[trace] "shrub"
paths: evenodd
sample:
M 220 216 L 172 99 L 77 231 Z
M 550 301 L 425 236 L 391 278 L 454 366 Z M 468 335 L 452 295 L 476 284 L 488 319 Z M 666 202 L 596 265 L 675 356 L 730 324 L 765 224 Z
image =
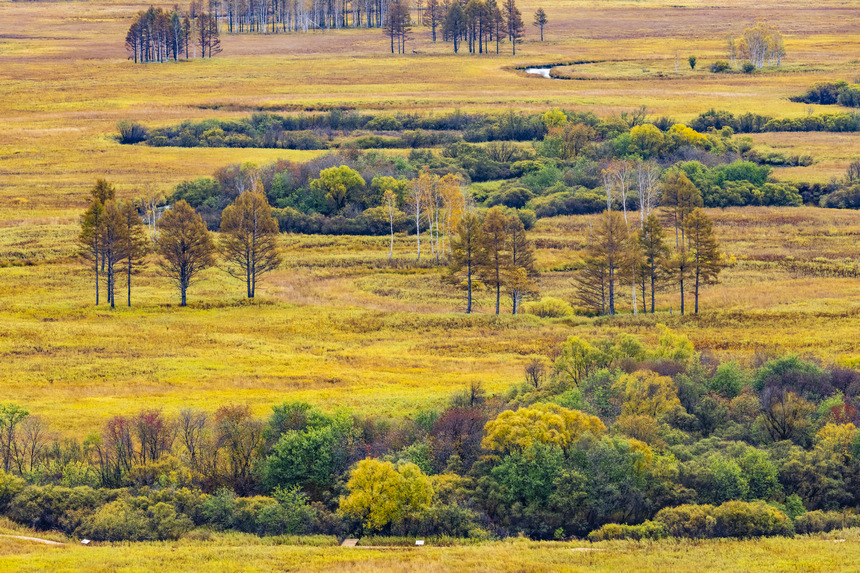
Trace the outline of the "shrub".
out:
M 657 513 L 653 520 L 662 524 L 670 536 L 677 537 L 704 538 L 712 537 L 716 521 L 713 515 L 715 506 L 709 505 L 686 504 L 681 506 L 664 508 Z
M 860 107 L 860 88 L 852 87 L 845 87 L 839 94 L 837 100 L 838 104 L 847 107 Z
M 194 525 L 187 516 L 177 513 L 173 507 L 166 503 L 158 503 L 145 510 L 135 508 L 128 500 L 118 500 L 102 506 L 96 513 L 86 519 L 77 531 L 79 535 L 99 541 L 134 541 L 157 540 L 173 540 L 177 539 L 192 529 Z
M 749 74 L 753 73 L 756 69 L 756 65 L 750 62 L 747 62 L 743 64 L 742 69 L 743 73 L 748 74 Z
M 122 144 L 135 144 L 146 140 L 148 136 L 148 132 L 144 126 L 136 122 L 126 120 L 118 123 L 117 128 L 119 132 L 119 142 Z
M 856 184 L 851 186 L 847 186 L 837 190 L 821 198 L 820 205 L 826 208 L 849 209 L 860 209 L 860 184 Z
M 713 63 L 712 63 L 709 69 L 713 73 L 722 73 L 728 71 L 730 67 L 729 63 L 723 60 L 719 60 Z
M 547 297 L 535 302 L 526 303 L 523 307 L 524 313 L 538 316 L 542 318 L 558 318 L 567 316 L 573 313 L 572 307 L 566 302 L 560 299 L 551 297 Z
M 588 538 L 591 542 L 624 539 L 640 540 L 645 539 L 661 539 L 667 537 L 667 531 L 666 527 L 663 523 L 652 521 L 646 521 L 639 525 L 615 524 L 606 524 L 599 529 L 589 533 Z
M 860 516 L 852 513 L 836 511 L 826 511 L 816 510 L 799 515 L 794 521 L 794 526 L 797 533 L 804 534 L 827 532 L 834 530 L 860 526 Z
M 722 537 L 748 538 L 752 537 L 781 535 L 786 536 L 793 536 L 794 528 L 791 520 L 785 513 L 761 501 L 752 502 L 734 501 L 729 501 L 715 508 L 713 514 L 715 520 L 714 531 L 715 536 Z

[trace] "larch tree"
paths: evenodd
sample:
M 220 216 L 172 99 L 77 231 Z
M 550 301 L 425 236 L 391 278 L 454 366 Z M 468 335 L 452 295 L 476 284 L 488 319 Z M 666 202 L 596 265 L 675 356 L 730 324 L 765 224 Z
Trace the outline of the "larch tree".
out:
M 120 208 L 115 200 L 108 200 L 104 205 L 104 213 L 100 236 L 100 245 L 102 264 L 102 275 L 105 281 L 106 293 L 111 308 L 115 308 L 115 296 L 117 272 L 118 268 L 125 257 L 124 248 L 126 244 L 125 236 L 125 226 Z
M 603 285 L 589 284 L 588 289 L 593 292 L 601 291 L 605 301 L 604 310 L 606 314 L 612 315 L 616 314 L 616 306 L 617 292 L 616 285 L 623 277 L 629 265 L 630 253 L 630 240 L 626 226 L 620 213 L 612 211 L 605 211 L 598 218 L 592 232 L 589 245 L 587 249 L 587 259 L 593 261 L 592 266 L 602 269 L 600 275 L 592 274 L 590 278 L 594 280 L 597 276 L 601 276 L 603 280 Z
M 667 175 L 662 185 L 661 204 L 668 209 L 675 230 L 676 246 L 679 249 L 684 241 L 684 232 L 683 227 L 685 217 L 696 208 L 703 206 L 702 195 L 686 174 L 680 171 L 673 171 Z
M 664 263 L 669 255 L 669 250 L 665 242 L 665 234 L 657 216 L 651 212 L 644 221 L 638 237 L 640 249 L 644 260 L 642 279 L 643 309 L 645 304 L 646 294 L 646 283 L 650 283 L 650 313 L 655 313 L 655 294 L 657 282 L 661 275 Z
M 494 288 L 496 296 L 495 313 L 500 315 L 500 307 L 501 291 L 506 282 L 506 276 L 510 271 L 511 267 L 510 254 L 508 250 L 508 220 L 498 207 L 494 207 L 487 212 L 480 234 L 481 257 L 479 268 L 479 272 L 484 284 Z
M 260 276 L 277 268 L 281 262 L 277 241 L 279 233 L 278 225 L 265 195 L 262 191 L 245 191 L 223 211 L 220 226 L 222 255 L 227 264 L 227 273 L 246 282 L 247 298 L 254 298 L 257 282 Z
M 508 217 L 507 231 L 510 266 L 507 273 L 506 286 L 511 297 L 512 307 L 512 314 L 518 314 L 520 304 L 525 296 L 537 293 L 537 286 L 534 280 L 538 273 L 535 266 L 534 247 L 527 237 L 524 225 L 515 212 Z
M 540 40 L 544 42 L 544 28 L 548 21 L 547 16 L 543 8 L 539 7 L 535 13 L 533 25 L 539 28 L 540 32 Z
M 443 27 L 444 36 L 453 42 L 454 54 L 458 53 L 460 41 L 467 29 L 466 15 L 462 5 L 458 2 L 452 2 L 444 20 Z
M 465 290 L 466 294 L 466 313 L 472 313 L 472 301 L 473 289 L 480 284 L 475 277 L 482 259 L 481 246 L 481 232 L 482 222 L 476 214 L 468 212 L 463 215 L 456 228 L 456 233 L 451 240 L 452 249 L 446 278 L 448 282 Z
M 516 55 L 516 46 L 522 39 L 524 32 L 524 26 L 520 10 L 516 6 L 515 0 L 504 0 L 502 9 L 506 25 L 508 38 L 512 44 L 512 55 Z
M 681 314 L 684 315 L 685 311 L 685 283 L 692 278 L 694 262 L 692 257 L 684 242 L 682 242 L 672 255 L 665 261 L 664 265 L 667 274 L 678 287 L 680 292 Z
M 149 250 L 151 244 L 142 220 L 135 205 L 130 200 L 120 204 L 120 221 L 122 228 L 122 240 L 121 249 L 123 258 L 122 263 L 124 267 L 123 271 L 126 276 L 127 296 L 127 305 L 131 307 L 131 295 L 132 275 L 137 273 Z
M 693 266 L 692 273 L 694 300 L 694 312 L 698 314 L 700 290 L 701 285 L 713 284 L 717 282 L 717 278 L 723 267 L 719 246 L 715 238 L 713 228 L 713 222 L 702 209 L 695 209 L 685 219 L 684 226 Z
M 78 238 L 78 241 L 81 248 L 80 254 L 86 260 L 91 262 L 94 274 L 94 281 L 96 305 L 100 303 L 100 292 L 99 288 L 100 282 L 101 242 L 101 236 L 104 223 L 104 207 L 100 201 L 93 201 L 89 208 L 85 211 L 81 218 L 81 231 Z
M 180 200 L 162 215 L 159 224 L 160 230 L 156 250 L 161 257 L 160 266 L 161 274 L 172 282 L 179 292 L 181 299 L 181 306 L 186 306 L 186 296 L 189 285 L 199 276 L 200 272 L 214 265 L 215 261 L 216 247 L 200 215 L 184 200 Z
M 437 37 L 437 29 L 441 24 L 444 18 L 444 13 L 441 5 L 438 0 L 428 0 L 428 1 L 423 14 L 422 24 L 431 29 L 432 37 L 432 41 L 436 43 Z

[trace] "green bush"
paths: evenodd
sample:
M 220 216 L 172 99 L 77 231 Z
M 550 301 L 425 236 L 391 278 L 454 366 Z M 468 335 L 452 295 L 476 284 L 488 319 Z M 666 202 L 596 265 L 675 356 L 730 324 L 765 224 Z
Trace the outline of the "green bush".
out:
M 524 304 L 523 309 L 524 313 L 538 316 L 542 318 L 559 318 L 573 314 L 573 308 L 566 302 L 560 299 L 551 297 L 547 297 L 537 301 Z
M 187 516 L 177 513 L 173 507 L 166 503 L 157 503 L 146 510 L 138 509 L 126 500 L 117 500 L 101 507 L 97 512 L 85 519 L 77 531 L 77 535 L 99 541 L 125 541 L 176 540 L 193 528 L 193 523 Z
M 794 522 L 794 526 L 797 533 L 802 534 L 817 533 L 860 526 L 860 517 L 856 514 L 843 511 L 825 511 L 817 510 L 802 514 L 795 518 Z
M 720 537 L 746 538 L 777 535 L 792 536 L 795 531 L 791 519 L 783 512 L 761 501 L 752 502 L 734 501 L 729 501 L 715 508 L 713 515 L 715 520 L 714 531 L 715 536 Z
M 729 63 L 723 60 L 719 60 L 713 63 L 712 63 L 709 69 L 713 73 L 722 73 L 728 71 L 730 67 Z
M 639 525 L 615 524 L 606 524 L 599 529 L 589 533 L 588 539 L 595 542 L 600 541 L 624 539 L 640 540 L 645 539 L 662 539 L 667 537 L 667 528 L 663 523 L 652 521 L 646 521 Z

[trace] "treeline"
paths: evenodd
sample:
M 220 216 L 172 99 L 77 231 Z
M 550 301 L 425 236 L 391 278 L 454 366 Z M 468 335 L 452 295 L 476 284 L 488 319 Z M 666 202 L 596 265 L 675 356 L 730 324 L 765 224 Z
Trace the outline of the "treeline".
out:
M 795 118 L 776 119 L 769 116 L 751 113 L 745 113 L 738 116 L 726 111 L 717 111 L 712 109 L 700 115 L 690 123 L 691 127 L 700 131 L 706 131 L 711 128 L 718 130 L 728 126 L 736 133 L 755 133 L 793 131 L 804 132 L 814 131 L 833 132 L 855 132 L 860 131 L 860 113 L 852 112 L 825 114 L 813 114 Z
M 0 406 L 1 510 L 6 517 L 36 529 L 54 529 L 100 541 L 203 538 L 212 530 L 238 530 L 263 535 L 287 534 L 441 536 L 484 538 L 523 534 L 538 539 L 592 538 L 737 537 L 807 533 L 857 526 L 860 503 L 857 414 L 860 373 L 781 355 L 747 369 L 735 362 L 717 363 L 698 354 L 686 338 L 661 326 L 653 347 L 626 333 L 607 339 L 570 338 L 551 359 L 536 355 L 504 395 L 488 396 L 477 382 L 442 406 L 423 410 L 407 418 L 389 418 L 340 410 L 326 413 L 300 401 L 276 405 L 267 419 L 255 418 L 246 405 L 225 405 L 211 411 L 146 409 L 129 416 L 114 416 L 82 441 L 54 433 L 43 419 L 12 403 Z
M 198 51 L 201 58 L 212 57 L 221 52 L 220 37 L 216 16 L 198 10 L 196 5 L 192 3 L 191 9 L 184 15 L 176 8 L 169 12 L 152 6 L 147 10 L 139 12 L 133 19 L 125 40 L 126 49 L 135 63 L 165 62 L 171 60 L 198 58 Z

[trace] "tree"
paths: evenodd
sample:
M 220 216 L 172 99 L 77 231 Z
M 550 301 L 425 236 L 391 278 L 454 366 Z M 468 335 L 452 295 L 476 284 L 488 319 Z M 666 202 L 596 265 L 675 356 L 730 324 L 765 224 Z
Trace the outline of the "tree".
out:
M 125 225 L 123 221 L 123 216 L 115 200 L 108 200 L 104 205 L 104 210 L 99 241 L 101 254 L 102 275 L 106 284 L 106 292 L 111 308 L 115 308 L 115 291 L 117 271 L 117 267 L 125 257 L 124 247 L 127 241 L 124 236 Z
M 429 507 L 435 497 L 431 481 L 416 464 L 402 462 L 396 465 L 390 462 L 371 459 L 365 459 L 357 463 L 351 473 L 347 486 L 349 494 L 340 500 L 340 510 L 347 515 L 362 522 L 364 528 L 371 531 L 380 531 L 390 524 L 397 523 L 406 517 L 415 515 Z
M 347 204 L 358 199 L 358 195 L 365 187 L 366 183 L 359 173 L 345 165 L 323 169 L 320 173 L 319 178 L 311 181 L 311 188 L 325 193 L 325 197 L 332 207 L 333 212 L 338 212 L 345 208 Z
M 261 191 L 246 191 L 222 212 L 221 227 L 221 250 L 228 265 L 228 273 L 246 282 L 247 298 L 254 298 L 257 281 L 260 276 L 279 267 L 281 260 L 277 243 L 279 234 L 277 221 L 273 216 L 265 194 Z
M 665 261 L 665 269 L 668 276 L 672 278 L 673 282 L 679 285 L 681 300 L 681 314 L 685 314 L 685 281 L 693 277 L 693 269 L 694 261 L 683 242 L 672 256 Z
M 411 24 L 408 5 L 401 0 L 394 0 L 389 6 L 386 19 L 385 34 L 389 36 L 391 45 L 390 49 L 393 55 L 395 46 L 395 39 L 397 39 L 397 53 L 401 54 L 405 52 L 405 44 Z
M 539 27 L 540 33 L 540 40 L 543 41 L 544 39 L 544 27 L 548 21 L 546 14 L 543 8 L 539 7 L 535 13 L 533 25 Z
M 180 200 L 162 215 L 159 226 L 160 230 L 156 251 L 163 258 L 160 262 L 161 273 L 173 283 L 179 291 L 181 298 L 181 306 L 186 306 L 186 293 L 189 286 L 199 275 L 199 273 L 214 264 L 216 248 L 202 219 L 185 200 Z
M 655 313 L 655 298 L 656 284 L 661 272 L 665 260 L 669 255 L 669 249 L 665 242 L 665 234 L 657 216 L 651 212 L 645 220 L 638 237 L 640 249 L 645 262 L 646 271 L 645 276 L 650 283 L 651 313 Z M 645 303 L 645 279 L 642 284 L 643 304 L 643 310 Z
M 512 44 L 512 54 L 516 56 L 516 44 L 520 41 L 523 36 L 524 30 L 524 26 L 521 14 L 516 5 L 515 0 L 504 0 L 503 7 L 504 20 L 506 24 L 508 37 Z
M 127 200 L 120 205 L 121 241 L 120 250 L 122 255 L 127 284 L 127 305 L 131 307 L 131 293 L 132 275 L 137 273 L 150 247 L 150 241 L 144 228 L 143 221 L 133 203 Z
M 2 448 L 3 464 L 3 468 L 6 473 L 10 471 L 13 458 L 13 451 L 16 438 L 16 431 L 19 424 L 30 414 L 27 410 L 16 404 L 12 403 L 0 404 L 0 448 Z
M 500 314 L 500 298 L 502 286 L 506 283 L 505 277 L 511 270 L 510 252 L 508 250 L 508 220 L 498 207 L 494 207 L 487 212 L 480 234 L 480 251 L 483 255 L 480 261 L 479 272 L 485 284 L 495 288 L 496 294 L 495 314 Z
M 621 278 L 621 274 L 628 266 L 628 261 L 630 257 L 630 242 L 626 226 L 620 213 L 605 210 L 598 218 L 590 237 L 590 243 L 586 251 L 586 257 L 592 261 L 592 265 L 600 269 L 600 274 L 592 273 L 580 276 L 580 281 L 586 280 L 590 282 L 586 285 L 592 292 L 596 290 L 601 292 L 602 297 L 605 302 L 604 312 L 610 315 L 614 315 L 616 310 L 616 284 Z M 598 285 L 594 280 L 599 277 L 602 282 Z
M 394 236 L 394 227 L 393 225 L 395 212 L 397 211 L 397 195 L 390 189 L 386 189 L 383 196 L 383 201 L 386 212 L 388 214 L 390 226 L 390 249 L 388 259 L 391 260 L 393 256 Z
M 694 281 L 694 312 L 698 314 L 700 286 L 715 283 L 718 275 L 723 268 L 719 246 L 714 236 L 713 223 L 703 210 L 696 208 L 686 218 L 684 224 L 685 233 L 689 243 L 689 247 L 693 262 L 692 273 Z
M 458 53 L 459 43 L 466 30 L 467 25 L 466 20 L 466 15 L 460 2 L 452 2 L 445 17 L 443 27 L 443 32 L 445 37 L 452 40 L 455 54 Z
M 465 213 L 456 228 L 457 233 L 451 240 L 452 250 L 448 270 L 447 281 L 466 290 L 466 313 L 472 313 L 472 298 L 473 288 L 478 284 L 474 277 L 478 269 L 483 256 L 481 250 L 481 222 L 479 217 L 473 213 Z
M 482 448 L 507 453 L 519 451 L 523 452 L 532 447 L 535 443 L 552 444 L 566 450 L 586 432 L 598 435 L 606 432 L 606 427 L 599 418 L 576 410 L 571 410 L 555 404 L 547 403 L 538 403 L 526 408 L 522 408 L 516 411 L 508 410 L 504 411 L 486 424 L 486 436 L 482 442 Z
M 509 259 L 510 266 L 507 272 L 506 282 L 508 291 L 511 297 L 512 307 L 512 314 L 518 314 L 520 304 L 525 295 L 537 293 L 537 286 L 533 280 L 538 274 L 535 266 L 534 249 L 532 244 L 527 238 L 524 226 L 517 214 L 513 213 L 508 218 L 507 230 Z
M 428 1 L 423 14 L 423 18 L 422 22 L 425 27 L 431 28 L 432 36 L 432 41 L 436 43 L 436 31 L 442 22 L 444 18 L 443 10 L 441 5 L 438 0 L 428 0 Z
M 103 225 L 104 213 L 104 208 L 101 202 L 95 200 L 91 205 L 84 213 L 81 219 L 81 232 L 79 235 L 78 241 L 81 247 L 81 256 L 89 261 L 93 264 L 96 305 L 99 304 L 100 265 L 101 255 L 101 237 Z
M 702 196 L 698 189 L 682 171 L 673 171 L 667 175 L 663 183 L 661 201 L 663 205 L 669 208 L 675 230 L 676 240 L 676 247 L 680 246 L 684 239 L 683 232 L 683 225 L 685 217 L 695 208 L 704 206 Z
M 697 61 L 696 57 L 691 55 L 688 59 L 688 62 L 691 68 L 691 70 L 694 70 L 696 66 Z

